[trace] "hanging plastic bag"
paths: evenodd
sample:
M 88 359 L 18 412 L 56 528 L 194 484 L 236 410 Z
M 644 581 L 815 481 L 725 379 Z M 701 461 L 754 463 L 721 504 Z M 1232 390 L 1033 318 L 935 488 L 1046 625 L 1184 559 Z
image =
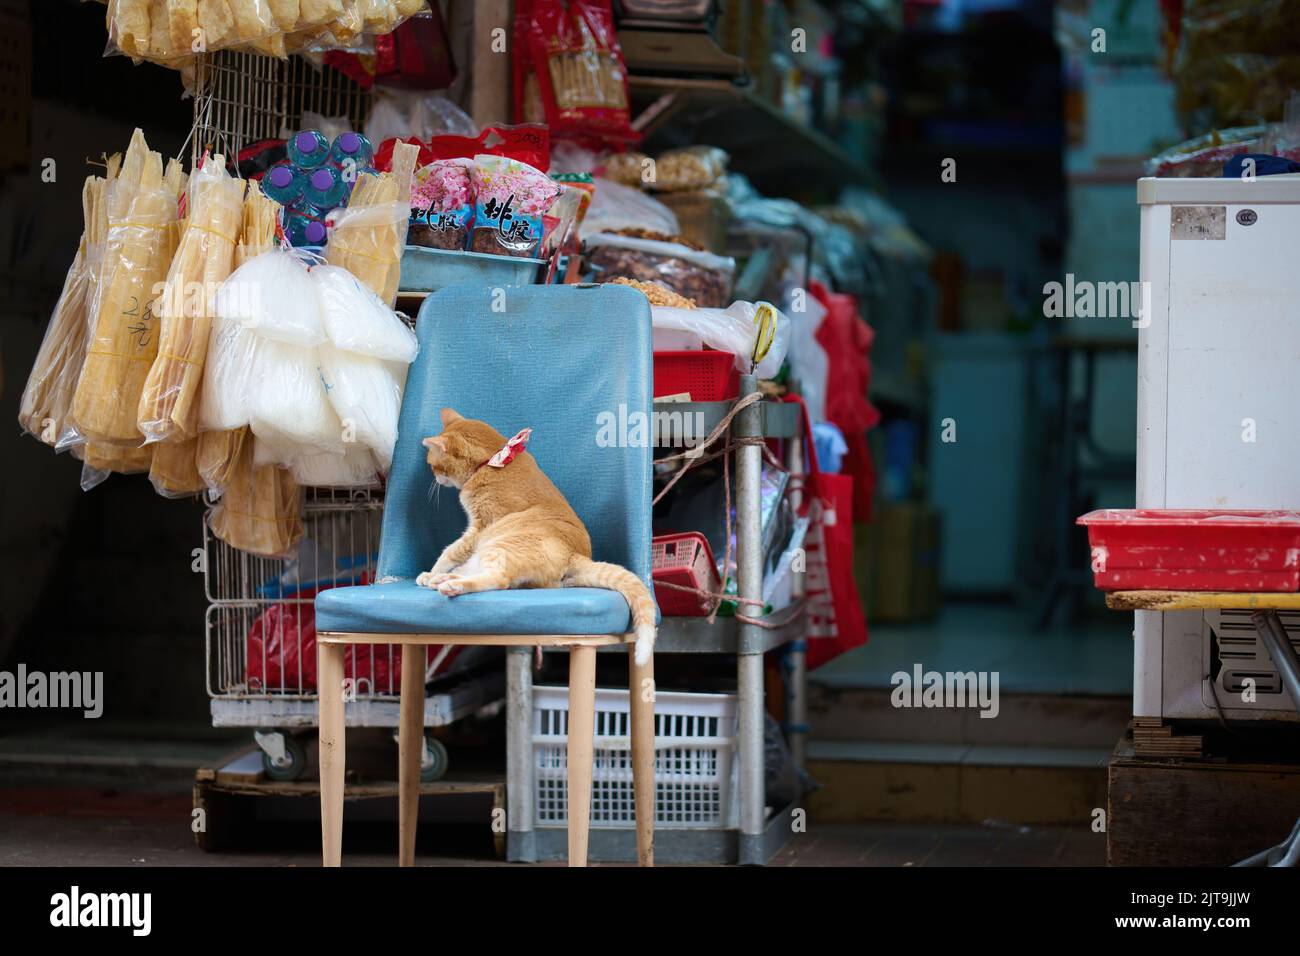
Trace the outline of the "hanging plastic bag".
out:
M 344 446 L 341 423 L 330 405 L 319 371 L 316 350 L 264 339 L 258 346 L 258 365 L 250 399 L 250 425 L 255 437 L 273 446 L 292 446 L 297 453 L 330 452 L 342 455 Z
M 660 306 L 651 306 L 653 328 L 693 333 L 711 348 L 734 353 L 736 368 L 743 373 L 749 373 L 756 348 L 762 353 L 756 371 L 759 378 L 772 378 L 779 372 L 789 347 L 790 323 L 787 317 L 769 303 L 736 302 L 725 309 L 688 309 Z M 771 330 L 767 338 L 762 335 L 764 329 Z
M 290 469 L 296 481 L 304 487 L 330 487 L 343 488 L 376 487 L 380 482 L 375 460 L 369 449 L 360 444 L 352 443 L 343 454 L 322 453 L 298 456 L 293 462 Z
M 345 442 L 358 442 L 373 452 L 381 472 L 387 473 L 392 462 L 393 450 L 396 441 L 401 400 L 401 385 L 395 380 L 387 364 L 379 359 L 343 351 L 327 344 L 318 349 L 321 373 L 330 402 L 342 425 Z
M 192 176 L 189 193 L 188 224 L 168 271 L 166 285 L 156 304 L 159 318 L 159 346 L 140 398 L 136 423 L 147 441 L 167 441 L 195 435 L 198 431 L 202 379 L 217 291 L 230 275 L 244 210 L 244 181 L 227 175 L 223 156 L 208 157 L 201 169 Z
M 240 266 L 223 284 L 217 294 L 216 311 L 222 322 L 236 322 L 264 339 L 308 349 L 325 341 L 315 286 L 310 280 L 306 264 L 300 256 L 292 252 L 276 249 L 254 258 Z
M 391 307 L 395 303 L 400 277 L 400 260 L 405 249 L 410 209 L 411 184 L 419 151 L 417 147 L 399 142 L 393 149 L 392 172 L 358 175 L 346 208 L 332 212 L 329 218 L 331 231 L 324 256 L 330 264 L 345 268 L 374 291 L 385 304 Z
M 328 338 L 337 348 L 361 355 L 410 364 L 418 353 L 418 341 L 413 331 L 367 287 L 347 270 L 340 267 L 325 264 L 313 268 L 310 273 L 320 303 L 322 323 Z

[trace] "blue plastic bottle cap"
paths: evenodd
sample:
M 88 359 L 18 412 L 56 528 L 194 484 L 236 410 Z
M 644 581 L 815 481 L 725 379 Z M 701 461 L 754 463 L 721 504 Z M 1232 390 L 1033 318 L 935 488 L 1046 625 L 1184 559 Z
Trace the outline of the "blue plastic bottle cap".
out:
M 324 192 L 330 189 L 334 184 L 334 177 L 332 171 L 326 167 L 315 171 L 311 177 L 311 183 L 312 187 L 319 191 Z
M 272 169 L 269 174 L 269 180 L 271 185 L 276 188 L 281 189 L 287 188 L 292 184 L 293 178 L 293 173 L 289 168 L 282 166 L 277 166 Z
M 361 147 L 361 141 L 359 136 L 353 132 L 345 132 L 339 136 L 339 147 L 342 152 L 350 155 L 358 152 Z
M 309 245 L 319 245 L 324 242 L 326 235 L 326 228 L 323 223 L 316 221 L 312 221 L 307 223 L 304 230 L 304 235 Z
M 296 138 L 296 145 L 299 152 L 305 155 L 316 152 L 320 148 L 320 144 L 315 133 L 311 131 L 305 131 L 299 133 Z

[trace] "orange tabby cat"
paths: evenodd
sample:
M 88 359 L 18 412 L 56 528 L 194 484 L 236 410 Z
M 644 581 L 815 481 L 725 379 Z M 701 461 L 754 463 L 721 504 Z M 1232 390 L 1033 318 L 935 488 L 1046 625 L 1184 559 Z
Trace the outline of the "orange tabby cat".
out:
M 443 551 L 431 570 L 417 576 L 416 583 L 451 597 L 469 592 L 524 587 L 591 587 L 615 590 L 626 599 L 632 612 L 636 664 L 649 662 L 655 635 L 655 607 L 647 587 L 635 574 L 617 565 L 592 560 L 588 531 L 562 495 L 523 447 L 527 432 L 509 441 L 486 423 L 464 418 L 449 407 L 441 411 L 442 434 L 424 439 L 429 464 L 438 484 L 457 488 L 469 521 L 466 531 Z

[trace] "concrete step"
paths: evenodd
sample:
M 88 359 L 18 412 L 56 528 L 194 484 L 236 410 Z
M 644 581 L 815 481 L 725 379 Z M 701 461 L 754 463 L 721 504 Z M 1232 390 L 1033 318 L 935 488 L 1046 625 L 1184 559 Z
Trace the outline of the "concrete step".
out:
M 1063 748 L 1103 748 L 1108 752 L 1125 729 L 1131 713 L 1131 698 L 1017 693 L 999 693 L 996 717 L 982 717 L 978 707 L 895 707 L 892 689 L 831 686 L 809 681 L 809 738 L 816 741 L 886 741 L 897 743 Z
M 1111 747 L 1061 747 L 869 741 L 813 741 L 809 745 L 807 770 L 820 787 L 807 798 L 811 819 L 824 822 L 853 823 L 882 820 L 919 823 L 982 823 L 998 820 L 1008 825 L 1089 824 L 1096 809 L 1106 807 L 1106 766 Z

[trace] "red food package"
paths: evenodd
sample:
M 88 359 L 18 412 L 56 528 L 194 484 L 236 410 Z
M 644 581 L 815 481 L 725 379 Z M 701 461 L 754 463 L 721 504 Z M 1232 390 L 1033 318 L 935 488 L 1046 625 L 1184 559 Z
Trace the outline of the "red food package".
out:
M 516 8 L 513 81 L 515 121 L 545 122 L 556 134 L 615 143 L 636 142 L 640 137 L 630 124 L 627 70 L 614 27 L 610 0 L 520 0 Z
M 400 141 L 419 147 L 417 169 L 437 160 L 468 158 L 481 154 L 499 155 L 522 162 L 539 170 L 549 169 L 549 131 L 546 126 L 538 124 L 488 126 L 476 137 L 450 135 L 436 136 L 426 143 L 412 136 Z M 393 151 L 398 139 L 390 139 L 381 143 L 375 154 L 374 167 L 381 172 L 390 171 Z

